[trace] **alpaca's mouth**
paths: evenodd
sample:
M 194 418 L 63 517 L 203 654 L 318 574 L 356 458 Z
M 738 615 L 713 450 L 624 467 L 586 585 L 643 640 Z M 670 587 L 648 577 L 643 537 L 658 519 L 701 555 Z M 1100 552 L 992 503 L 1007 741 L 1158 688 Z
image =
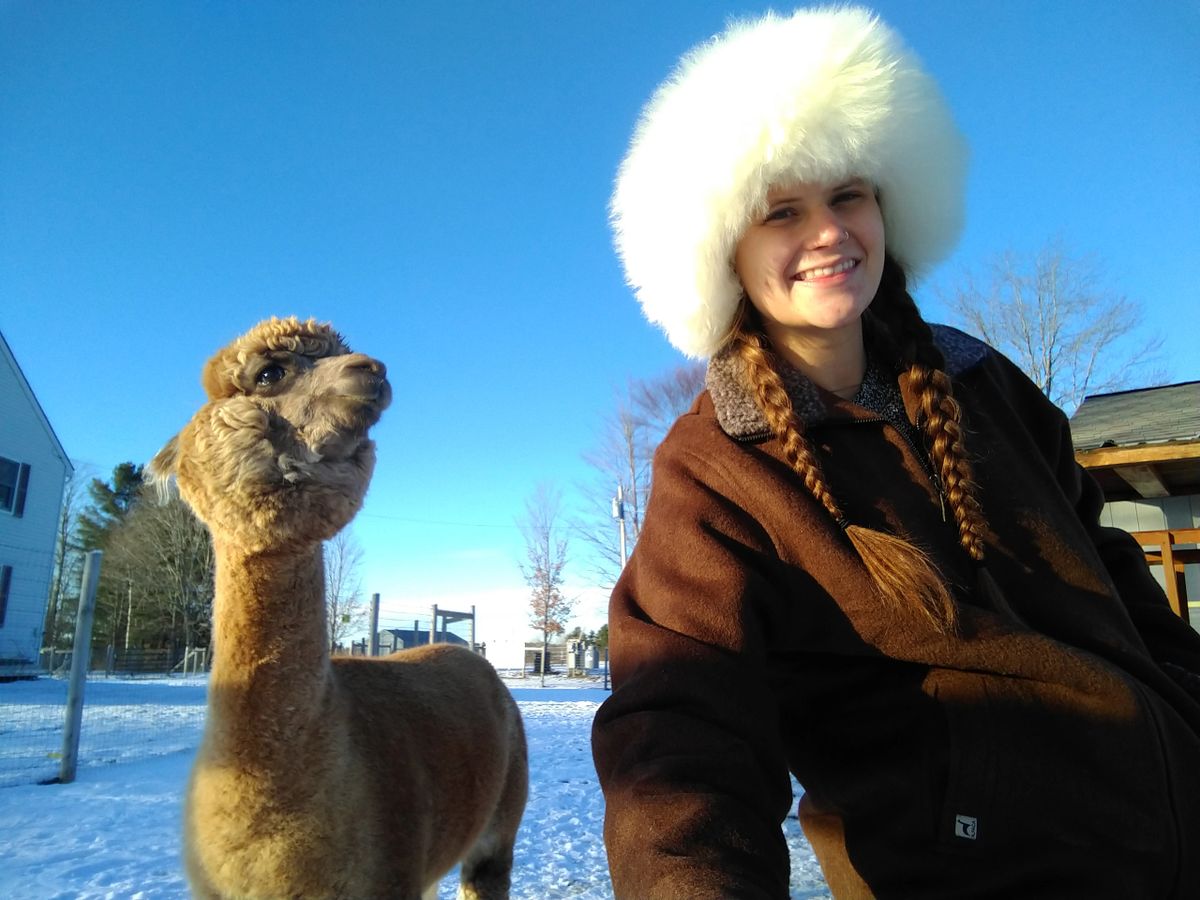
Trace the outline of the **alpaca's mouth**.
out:
M 370 424 L 373 425 L 379 418 L 383 411 L 390 405 L 392 398 L 392 391 L 389 382 L 385 379 L 379 379 L 371 392 L 356 398 L 373 413 Z
M 374 386 L 371 391 L 356 395 L 346 395 L 343 399 L 354 406 L 353 420 L 363 433 L 376 424 L 390 404 L 392 399 L 392 392 L 389 384 L 386 379 L 380 379 Z

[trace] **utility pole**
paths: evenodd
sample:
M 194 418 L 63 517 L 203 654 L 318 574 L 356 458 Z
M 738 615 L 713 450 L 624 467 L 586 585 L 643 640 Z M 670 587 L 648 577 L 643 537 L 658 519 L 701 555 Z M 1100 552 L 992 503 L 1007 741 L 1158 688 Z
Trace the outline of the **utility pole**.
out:
M 378 621 L 379 617 L 380 595 L 374 592 L 371 597 L 370 613 L 369 618 L 369 628 L 370 630 L 367 645 L 367 655 L 371 657 L 378 656 L 379 650 Z
M 620 542 L 620 554 L 621 570 L 625 568 L 627 561 L 627 554 L 626 531 L 624 502 L 622 485 L 618 482 L 615 496 L 612 501 L 612 516 L 618 523 Z M 609 690 L 609 650 L 605 646 L 604 677 L 604 689 Z
M 127 616 L 124 645 L 125 652 L 129 650 L 131 632 L 132 610 L 133 599 L 132 588 L 132 582 L 130 578 L 128 581 L 128 599 Z
M 618 482 L 616 495 L 612 500 L 612 518 L 618 521 L 620 541 L 620 553 L 621 569 L 625 567 L 627 561 L 625 516 L 622 485 Z

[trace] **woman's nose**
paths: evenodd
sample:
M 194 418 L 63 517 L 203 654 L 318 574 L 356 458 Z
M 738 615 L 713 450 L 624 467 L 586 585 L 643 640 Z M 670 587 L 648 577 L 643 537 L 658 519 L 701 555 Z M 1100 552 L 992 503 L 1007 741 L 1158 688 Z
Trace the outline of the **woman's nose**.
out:
M 848 234 L 834 211 L 828 208 L 823 208 L 811 215 L 810 222 L 809 249 L 816 249 L 835 246 L 843 241 Z

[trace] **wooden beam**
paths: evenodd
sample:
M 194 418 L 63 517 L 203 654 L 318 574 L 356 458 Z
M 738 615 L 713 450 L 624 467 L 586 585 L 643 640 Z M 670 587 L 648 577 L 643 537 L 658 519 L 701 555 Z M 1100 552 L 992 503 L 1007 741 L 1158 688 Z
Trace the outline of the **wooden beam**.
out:
M 1103 447 L 1087 450 L 1077 450 L 1075 456 L 1080 465 L 1087 469 L 1146 464 L 1147 465 L 1191 459 L 1200 459 L 1200 440 L 1120 447 Z
M 1160 545 L 1166 590 L 1169 603 L 1176 614 L 1188 622 L 1188 603 L 1185 589 L 1181 592 L 1174 562 L 1171 541 L 1167 540 Z
M 1190 528 L 1133 532 L 1129 532 L 1143 547 L 1148 564 L 1155 564 L 1163 566 L 1167 597 L 1172 610 L 1185 621 L 1189 621 L 1189 614 L 1184 567 L 1200 551 L 1176 549 L 1182 544 L 1200 543 L 1200 528 Z M 1158 546 L 1159 553 L 1147 550 L 1146 546 Z
M 1143 498 L 1160 498 L 1170 496 L 1170 492 L 1158 475 L 1153 466 L 1147 465 L 1136 465 L 1134 466 L 1116 466 L 1111 470 L 1127 483 Z

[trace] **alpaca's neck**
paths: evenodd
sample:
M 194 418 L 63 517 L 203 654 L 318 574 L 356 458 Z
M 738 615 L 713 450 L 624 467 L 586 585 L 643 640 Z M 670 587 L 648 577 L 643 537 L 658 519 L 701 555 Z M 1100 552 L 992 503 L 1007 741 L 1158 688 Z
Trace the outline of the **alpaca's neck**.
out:
M 324 597 L 324 571 L 320 544 L 283 553 L 246 553 L 217 541 L 214 610 L 214 658 L 209 690 L 209 710 L 220 730 L 234 738 L 244 730 L 268 729 L 275 734 L 303 728 L 326 711 L 330 669 Z

